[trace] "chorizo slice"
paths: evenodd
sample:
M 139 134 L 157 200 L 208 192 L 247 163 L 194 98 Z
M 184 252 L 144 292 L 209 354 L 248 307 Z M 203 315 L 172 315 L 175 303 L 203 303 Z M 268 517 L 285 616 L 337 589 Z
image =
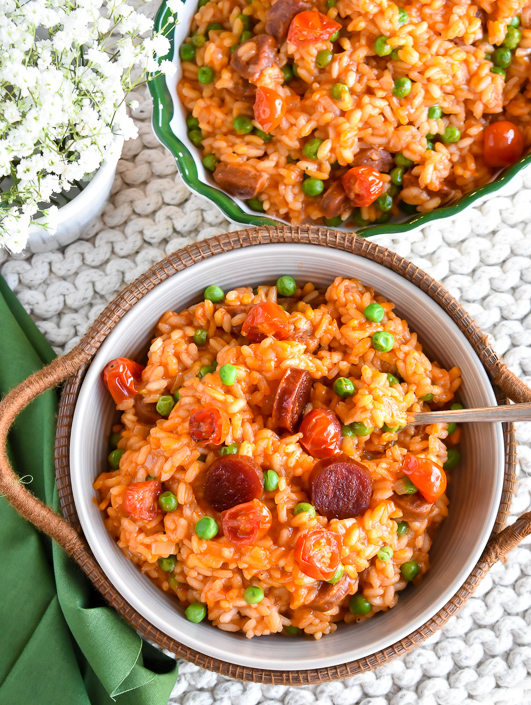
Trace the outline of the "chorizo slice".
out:
M 295 16 L 301 12 L 311 9 L 311 4 L 303 0 L 277 0 L 267 12 L 265 22 L 265 30 L 267 34 L 271 35 L 280 43 L 286 38 L 291 22 Z
M 388 173 L 394 166 L 394 160 L 392 154 L 383 148 L 369 148 L 367 149 L 362 149 L 356 154 L 352 163 L 353 166 L 369 166 L 374 168 L 381 173 Z
M 230 455 L 221 457 L 214 461 L 208 470 L 203 487 L 204 497 L 207 503 L 216 511 L 222 512 L 241 504 L 245 504 L 259 498 L 263 491 L 263 474 L 261 468 L 252 458 L 242 455 Z
M 326 612 L 332 609 L 343 601 L 350 591 L 352 583 L 351 579 L 348 575 L 344 574 L 340 580 L 336 584 L 332 584 L 323 582 L 320 586 L 316 595 L 310 603 L 305 606 L 320 612 Z
M 156 424 L 159 419 L 164 418 L 156 411 L 156 403 L 150 403 L 145 401 L 143 395 L 137 394 L 134 400 L 134 408 L 137 419 L 140 423 L 151 426 Z
M 277 46 L 274 38 L 268 34 L 261 34 L 248 39 L 238 46 L 231 56 L 230 65 L 242 78 L 251 81 L 256 81 L 263 70 L 272 66 L 275 63 Z
M 223 309 L 233 317 L 239 315 L 243 313 L 247 314 L 251 309 L 255 305 L 251 303 L 249 304 L 233 304 L 219 303 L 214 305 L 215 310 Z
M 331 185 L 323 195 L 321 199 L 321 208 L 323 211 L 325 218 L 330 219 L 341 215 L 348 204 L 348 199 L 341 181 L 337 181 Z
M 292 433 L 301 416 L 305 406 L 309 402 L 311 389 L 311 375 L 305 370 L 294 368 L 289 368 L 285 373 L 281 380 L 275 396 L 273 407 L 272 416 L 273 423 L 275 427 L 283 428 Z
M 329 519 L 343 519 L 356 517 L 362 515 L 368 509 L 372 495 L 373 487 L 372 477 L 367 467 L 345 455 L 340 455 L 335 457 L 319 460 L 314 467 L 310 476 L 310 490 L 312 503 L 318 512 Z
M 394 493 L 391 498 L 397 508 L 401 510 L 403 520 L 407 522 L 414 521 L 421 521 L 427 518 L 431 510 L 432 506 L 419 492 L 412 494 L 399 495 Z
M 269 179 L 268 175 L 263 172 L 259 172 L 248 164 L 229 164 L 225 162 L 220 162 L 217 166 L 213 174 L 214 180 L 225 190 L 230 194 L 243 200 L 246 200 L 254 197 L 266 188 Z
M 256 92 L 256 86 L 252 84 L 247 80 L 236 76 L 233 84 L 229 90 L 234 96 L 236 99 L 241 100 L 252 101 L 254 103 Z

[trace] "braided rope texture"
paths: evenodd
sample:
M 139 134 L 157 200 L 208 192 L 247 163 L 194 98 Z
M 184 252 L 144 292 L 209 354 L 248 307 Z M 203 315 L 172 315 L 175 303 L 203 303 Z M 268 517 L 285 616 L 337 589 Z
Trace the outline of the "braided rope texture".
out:
M 179 678 L 170 700 L 171 705 L 428 705 L 449 705 L 502 702 L 506 705 L 531 705 L 531 541 L 528 537 L 509 556 L 505 564 L 497 562 L 461 611 L 423 645 L 373 672 L 363 673 L 341 681 L 298 687 L 238 682 L 181 661 Z M 139 127 L 139 138 L 126 143 L 108 206 L 82 239 L 69 246 L 49 253 L 13 257 L 0 250 L 0 271 L 59 355 L 72 349 L 109 301 L 119 290 L 164 256 L 192 242 L 238 228 L 230 223 L 206 201 L 189 193 L 177 173 L 174 158 L 157 143 L 150 126 L 150 99 L 139 93 L 140 105 L 134 115 Z M 531 170 L 515 179 L 500 195 L 450 221 L 435 224 L 405 237 L 379 236 L 374 240 L 407 258 L 440 281 L 461 302 L 489 337 L 489 342 L 521 380 L 531 386 Z M 531 508 L 531 424 L 518 424 L 518 487 L 508 523 Z

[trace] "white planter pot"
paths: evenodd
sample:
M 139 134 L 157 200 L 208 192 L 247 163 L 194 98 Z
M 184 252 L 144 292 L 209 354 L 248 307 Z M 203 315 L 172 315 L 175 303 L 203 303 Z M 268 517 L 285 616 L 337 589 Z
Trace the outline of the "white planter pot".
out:
M 112 150 L 87 186 L 70 202 L 59 208 L 57 229 L 55 233 L 51 234 L 43 227 L 36 222 L 31 228 L 25 251 L 33 253 L 43 253 L 70 244 L 79 238 L 88 227 L 102 212 L 110 196 L 118 161 L 121 155 L 124 139 L 120 136 L 116 136 Z

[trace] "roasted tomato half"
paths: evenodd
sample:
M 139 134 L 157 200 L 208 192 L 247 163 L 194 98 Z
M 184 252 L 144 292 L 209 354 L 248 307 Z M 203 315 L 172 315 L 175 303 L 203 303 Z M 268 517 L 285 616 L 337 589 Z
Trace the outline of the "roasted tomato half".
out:
M 341 536 L 333 532 L 323 529 L 315 529 L 302 533 L 297 539 L 295 549 L 295 559 L 301 571 L 308 576 L 317 580 L 329 580 L 335 573 L 340 563 L 342 544 Z
M 189 422 L 189 428 L 190 434 L 193 440 L 199 443 L 211 443 L 219 446 L 224 440 L 228 432 L 229 423 L 226 414 L 216 407 L 206 407 L 191 414 Z
M 523 134 L 520 128 L 512 122 L 504 120 L 490 124 L 484 131 L 484 153 L 485 163 L 490 167 L 506 167 L 518 161 L 523 154 L 524 146 L 524 139 Z
M 410 453 L 406 453 L 403 462 L 402 469 L 426 500 L 431 503 L 436 502 L 445 492 L 447 485 L 447 478 L 444 469 L 438 464 L 426 458 L 420 458 Z
M 302 47 L 311 45 L 328 40 L 335 33 L 342 28 L 341 24 L 317 11 L 310 10 L 297 14 L 291 22 L 288 34 L 288 41 L 298 47 Z
M 342 183 L 348 197 L 356 207 L 362 207 L 371 205 L 385 191 L 386 183 L 383 179 L 381 173 L 372 167 L 362 166 L 358 167 L 354 167 L 344 174 L 342 178 Z
M 289 333 L 288 328 L 288 314 L 278 304 L 267 301 L 258 304 L 251 309 L 246 318 L 242 326 L 241 333 L 252 342 L 260 342 L 270 336 L 280 340 L 287 338 Z
M 319 458 L 331 457 L 341 453 L 342 435 L 342 428 L 341 423 L 336 415 L 331 410 L 313 409 L 303 419 L 299 431 L 302 435 L 300 442 L 306 451 L 314 457 Z
M 162 487 L 160 481 L 146 481 L 131 484 L 126 490 L 124 494 L 122 506 L 125 512 L 135 518 L 145 521 L 151 521 L 157 518 L 161 513 L 158 504 L 158 498 L 162 491 Z
M 266 534 L 271 526 L 272 522 L 272 515 L 268 508 L 259 499 L 255 499 L 250 502 L 238 505 L 221 513 L 223 533 L 228 540 L 235 545 L 242 545 L 240 546 L 252 545 Z
M 269 133 L 279 125 L 283 118 L 286 112 L 286 104 L 284 98 L 275 91 L 271 89 L 263 87 L 258 87 L 254 105 L 254 116 L 264 132 Z
M 143 366 L 127 358 L 117 358 L 107 364 L 103 372 L 103 377 L 104 383 L 113 398 L 114 402 L 118 405 L 130 398 L 136 396 L 140 388 L 142 377 Z

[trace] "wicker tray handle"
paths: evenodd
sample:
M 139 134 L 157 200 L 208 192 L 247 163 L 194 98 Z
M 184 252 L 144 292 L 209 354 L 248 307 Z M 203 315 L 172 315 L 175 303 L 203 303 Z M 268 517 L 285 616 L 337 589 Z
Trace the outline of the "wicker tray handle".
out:
M 75 558 L 88 550 L 88 546 L 71 524 L 44 504 L 26 489 L 12 469 L 8 458 L 6 445 L 8 432 L 16 417 L 29 403 L 43 392 L 56 386 L 76 372 L 91 359 L 91 355 L 86 351 L 83 341 L 65 356 L 56 359 L 46 367 L 30 376 L 27 380 L 8 393 L 0 404 L 0 491 L 17 511 L 22 516 L 61 545 L 68 554 Z M 501 560 L 526 537 L 531 534 L 531 511 L 520 516 L 514 524 L 507 527 L 489 540 L 483 557 L 490 568 L 496 561 Z M 503 363 L 499 363 L 495 382 L 508 397 L 518 402 L 531 401 L 531 392 Z M 95 582 L 93 574 L 86 571 L 90 578 Z

